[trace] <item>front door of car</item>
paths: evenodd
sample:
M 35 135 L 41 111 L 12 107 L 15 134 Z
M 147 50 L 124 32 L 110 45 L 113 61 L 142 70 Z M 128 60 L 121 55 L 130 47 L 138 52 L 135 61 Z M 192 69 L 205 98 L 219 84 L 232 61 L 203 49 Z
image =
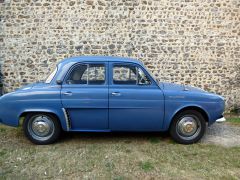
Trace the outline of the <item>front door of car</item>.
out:
M 114 131 L 157 131 L 161 130 L 163 124 L 164 112 L 164 97 L 162 91 L 156 83 L 146 71 L 142 67 L 137 64 L 131 63 L 113 63 L 109 63 L 109 124 L 109 128 Z
M 70 69 L 63 82 L 61 92 L 62 105 L 70 119 L 70 130 L 104 130 L 108 129 L 108 79 L 106 75 L 108 66 L 108 63 L 94 62 L 89 63 L 81 63 L 76 64 Z

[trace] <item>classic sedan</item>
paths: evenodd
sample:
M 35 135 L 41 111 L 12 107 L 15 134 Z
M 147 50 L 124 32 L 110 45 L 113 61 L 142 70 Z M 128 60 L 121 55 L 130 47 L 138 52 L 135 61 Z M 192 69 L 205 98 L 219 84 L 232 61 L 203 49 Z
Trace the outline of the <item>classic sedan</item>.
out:
M 194 143 L 200 140 L 204 134 L 207 124 L 208 126 L 219 120 L 223 120 L 224 104 L 224 98 L 216 94 L 206 92 L 198 88 L 170 83 L 159 82 L 147 71 L 142 62 L 134 59 L 117 57 L 97 56 L 82 56 L 69 58 L 63 60 L 57 64 L 56 68 L 44 82 L 31 84 L 0 97 L 0 122 L 7 125 L 16 127 L 22 125 L 26 137 L 35 144 L 49 144 L 55 142 L 62 131 L 87 132 L 139 131 L 137 132 L 156 131 L 169 131 L 172 137 L 177 143 L 188 144 Z M 24 119 L 22 123 L 19 119 Z

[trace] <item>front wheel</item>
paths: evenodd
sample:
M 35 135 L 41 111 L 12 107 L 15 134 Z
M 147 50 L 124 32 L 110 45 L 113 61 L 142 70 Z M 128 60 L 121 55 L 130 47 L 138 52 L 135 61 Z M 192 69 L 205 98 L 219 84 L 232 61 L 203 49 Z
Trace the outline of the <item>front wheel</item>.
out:
M 56 141 L 58 138 L 60 134 L 61 130 L 60 125 L 57 118 L 54 116 L 50 114 L 44 113 L 31 113 L 27 115 L 24 121 L 23 126 L 24 132 L 27 138 L 32 142 L 36 144 L 43 145 L 50 144 Z
M 204 118 L 200 112 L 193 110 L 187 110 L 185 111 L 180 113 L 174 118 L 170 128 L 170 133 L 173 139 L 177 142 L 183 144 L 190 144 L 198 142 L 201 139 L 205 132 L 206 128 L 206 122 Z

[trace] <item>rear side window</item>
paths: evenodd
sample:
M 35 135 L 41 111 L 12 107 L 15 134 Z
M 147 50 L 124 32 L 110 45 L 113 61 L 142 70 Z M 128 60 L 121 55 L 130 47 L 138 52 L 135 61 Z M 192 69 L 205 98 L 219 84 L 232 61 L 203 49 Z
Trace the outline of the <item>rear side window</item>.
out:
M 113 70 L 113 83 L 115 84 L 132 85 L 147 85 L 151 84 L 151 82 L 149 78 L 147 76 L 143 71 L 142 69 L 133 65 L 114 65 Z
M 81 65 L 77 65 L 71 72 L 68 77 L 66 81 L 67 84 L 81 84 L 96 85 L 100 85 L 105 83 L 105 65 L 103 64 L 79 64 Z

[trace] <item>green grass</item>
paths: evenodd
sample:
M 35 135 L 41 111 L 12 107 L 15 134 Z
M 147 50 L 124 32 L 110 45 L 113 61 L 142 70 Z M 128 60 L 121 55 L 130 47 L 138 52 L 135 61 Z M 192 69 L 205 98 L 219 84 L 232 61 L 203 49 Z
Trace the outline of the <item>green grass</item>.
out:
M 233 118 L 235 117 L 231 118 L 227 118 L 227 122 L 234 123 L 235 124 L 239 124 L 240 126 L 240 118 L 237 117 Z
M 152 163 L 148 161 L 144 162 L 140 162 L 139 165 L 140 166 L 142 170 L 146 171 L 150 171 L 154 169 L 154 167 Z
M 3 148 L 0 152 L 0 157 L 2 157 L 6 154 L 7 154 L 6 150 L 4 149 Z
M 5 128 L 1 127 L 0 128 L 0 132 L 5 132 L 7 130 Z
M 156 137 L 150 137 L 149 140 L 152 144 L 156 144 L 160 142 L 160 139 Z
M 114 177 L 113 180 L 123 180 L 127 179 L 123 176 L 116 176 L 118 177 Z
M 240 147 L 234 147 L 228 148 L 220 146 L 199 143 L 191 145 L 182 145 L 174 143 L 168 136 L 155 133 L 86 133 L 65 133 L 61 139 L 55 144 L 43 146 L 38 145 L 34 145 L 25 138 L 21 128 L 11 128 L 6 126 L 0 125 L 0 179 L 15 179 L 19 177 L 22 179 L 114 179 L 118 180 L 129 179 L 194 179 L 197 177 L 199 179 L 240 179 Z

